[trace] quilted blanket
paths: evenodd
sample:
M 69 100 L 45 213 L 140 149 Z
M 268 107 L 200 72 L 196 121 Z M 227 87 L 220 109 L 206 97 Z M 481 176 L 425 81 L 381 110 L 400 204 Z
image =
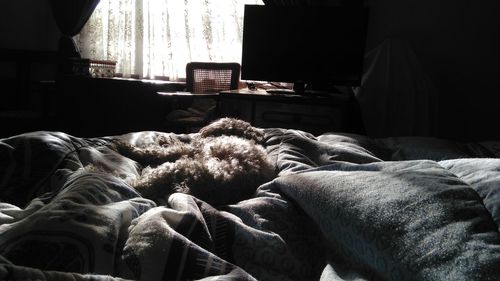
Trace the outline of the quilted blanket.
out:
M 161 132 L 141 132 L 97 138 L 80 138 L 57 132 L 35 132 L 0 139 L 0 280 L 341 280 L 500 280 L 500 142 L 461 143 L 438 139 L 416 137 L 375 139 L 349 134 L 331 133 L 315 136 L 300 130 L 266 129 L 265 147 L 278 172 L 276 178 L 258 187 L 254 195 L 235 204 L 215 207 L 189 194 L 173 193 L 163 205 L 144 198 L 127 183 L 138 176 L 143 166 L 119 153 L 112 144 L 117 141 L 146 142 Z M 112 174 L 84 168 L 89 165 L 104 167 Z M 194 135 L 170 135 L 188 141 Z

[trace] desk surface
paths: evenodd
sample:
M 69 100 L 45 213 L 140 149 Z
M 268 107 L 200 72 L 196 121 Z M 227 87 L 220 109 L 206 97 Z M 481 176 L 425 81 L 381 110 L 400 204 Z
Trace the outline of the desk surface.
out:
M 218 98 L 250 99 L 255 101 L 262 100 L 270 101 L 293 102 L 301 102 L 306 101 L 309 103 L 324 103 L 324 101 L 345 102 L 349 101 L 350 97 L 348 94 L 337 94 L 333 93 L 329 95 L 300 94 L 295 94 L 281 93 L 279 94 L 269 93 L 264 90 L 259 90 L 239 89 L 241 90 L 221 91 Z
M 330 95 L 325 95 L 303 94 L 304 95 L 283 93 L 277 94 L 273 93 L 269 93 L 264 90 L 259 90 L 240 89 L 236 90 L 233 90 L 217 92 L 198 92 L 200 93 L 181 91 L 170 91 L 166 92 L 162 91 L 158 91 L 157 94 L 161 96 L 173 98 L 213 98 L 221 100 L 224 99 L 243 99 L 257 101 L 261 100 L 287 102 L 292 103 L 305 102 L 313 104 L 321 104 L 327 102 L 336 102 L 343 103 L 348 101 L 350 97 L 346 94 L 337 94 L 333 93 Z
M 204 92 L 198 93 L 181 91 L 169 92 L 163 92 L 161 91 L 156 93 L 162 96 L 181 97 L 197 97 L 195 98 L 204 97 L 213 98 L 219 96 L 219 93 L 217 92 Z

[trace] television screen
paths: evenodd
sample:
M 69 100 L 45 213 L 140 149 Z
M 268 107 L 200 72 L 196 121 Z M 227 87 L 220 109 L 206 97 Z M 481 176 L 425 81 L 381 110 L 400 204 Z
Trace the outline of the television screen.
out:
M 246 5 L 244 15 L 241 79 L 245 80 L 300 83 L 328 83 L 336 85 L 351 86 L 359 85 L 361 80 L 365 47 L 368 12 L 368 8 L 358 7 L 315 6 L 311 7 L 273 7 L 261 5 Z

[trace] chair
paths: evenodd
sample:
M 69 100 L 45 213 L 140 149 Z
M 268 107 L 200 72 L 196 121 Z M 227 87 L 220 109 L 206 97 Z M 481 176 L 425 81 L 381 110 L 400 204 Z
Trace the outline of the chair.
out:
M 220 91 L 237 89 L 239 84 L 240 68 L 240 63 L 201 62 L 189 62 L 186 66 L 186 91 L 193 93 L 220 92 Z M 176 109 L 167 114 L 167 128 L 175 132 L 192 132 L 207 124 L 215 118 L 216 104 L 216 100 L 203 97 L 194 97 L 193 101 L 189 107 L 185 109 Z

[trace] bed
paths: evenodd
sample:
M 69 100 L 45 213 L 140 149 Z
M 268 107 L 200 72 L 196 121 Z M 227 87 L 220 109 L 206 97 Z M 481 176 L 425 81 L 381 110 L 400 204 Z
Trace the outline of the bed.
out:
M 137 176 L 140 168 L 134 161 L 120 154 L 110 144 L 116 141 L 148 140 L 159 133 L 189 140 L 194 134 L 181 135 L 150 131 L 94 138 L 81 138 L 58 132 L 38 131 L 0 139 L 0 280 L 345 280 L 500 280 L 500 141 L 462 142 L 424 137 L 371 138 L 361 135 L 330 132 L 315 136 L 303 131 L 279 128 L 266 128 L 264 146 L 278 174 L 276 178 L 259 186 L 254 195 L 235 204 L 214 207 L 189 194 L 174 193 L 163 206 L 143 197 L 126 182 L 127 177 Z M 116 169 L 112 175 L 83 169 L 88 163 Z

